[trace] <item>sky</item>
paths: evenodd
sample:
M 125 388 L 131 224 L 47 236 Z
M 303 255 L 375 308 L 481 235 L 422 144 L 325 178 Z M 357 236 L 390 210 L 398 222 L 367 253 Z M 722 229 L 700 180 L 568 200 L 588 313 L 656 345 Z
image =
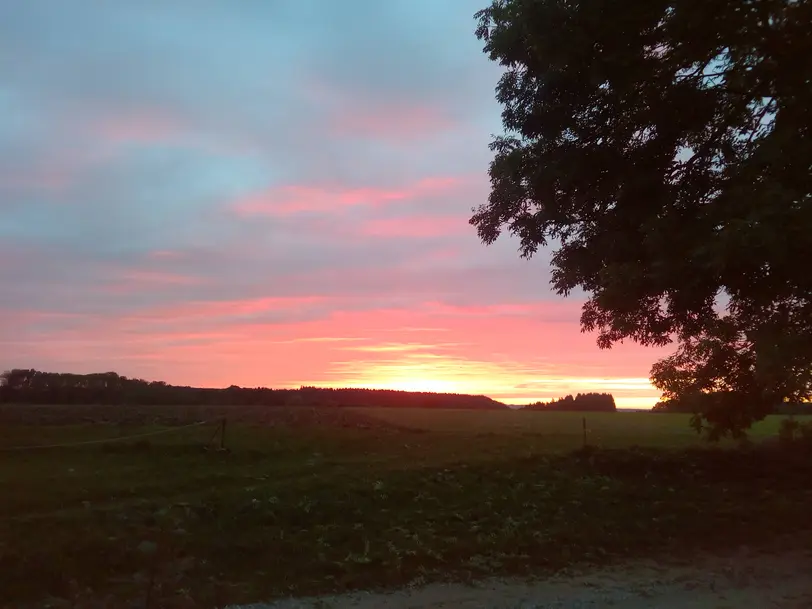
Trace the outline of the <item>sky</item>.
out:
M 578 327 L 583 296 L 560 297 L 550 290 L 549 250 L 521 260 L 516 240 L 506 236 L 486 248 L 468 223 L 472 208 L 487 201 L 491 135 L 501 132 L 500 109 L 493 96 L 500 69 L 483 55 L 472 15 L 486 0 L 241 0 L 142 0 L 134 3 L 93 0 L 0 0 L 0 366 L 83 373 L 114 370 L 127 376 L 200 386 L 356 386 L 484 394 L 514 404 L 587 391 L 611 391 L 620 407 L 651 407 L 659 395 L 648 383 L 649 366 L 664 352 L 628 344 L 601 351 Z

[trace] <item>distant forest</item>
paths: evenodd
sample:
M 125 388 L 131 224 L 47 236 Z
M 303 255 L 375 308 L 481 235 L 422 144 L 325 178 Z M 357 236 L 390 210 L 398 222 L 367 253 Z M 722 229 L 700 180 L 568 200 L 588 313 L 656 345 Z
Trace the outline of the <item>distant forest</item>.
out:
M 524 407 L 525 410 L 562 411 L 563 412 L 583 411 L 598 412 L 613 412 L 617 411 L 615 402 L 612 394 L 606 393 L 580 393 L 575 396 L 569 395 L 562 398 L 552 400 L 548 402 L 537 402 Z
M 476 409 L 481 410 L 506 409 L 505 404 L 481 395 L 452 394 L 347 388 L 338 389 L 307 387 L 296 389 L 243 388 L 233 385 L 225 389 L 174 386 L 161 381 L 149 381 L 121 376 L 114 372 L 79 374 L 44 372 L 31 369 L 16 369 L 0 374 L 0 403 L 132 405 L 204 405 L 331 406 Z

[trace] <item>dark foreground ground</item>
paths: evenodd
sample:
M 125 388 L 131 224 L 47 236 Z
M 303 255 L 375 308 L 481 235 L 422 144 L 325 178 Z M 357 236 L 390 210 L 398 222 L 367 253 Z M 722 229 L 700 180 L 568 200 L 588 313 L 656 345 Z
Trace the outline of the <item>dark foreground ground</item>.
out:
M 693 560 L 700 552 L 721 553 L 779 545 L 778 551 L 795 551 L 811 531 L 812 459 L 803 449 L 704 447 L 685 429 L 685 417 L 642 414 L 590 416 L 589 443 L 605 447 L 572 450 L 582 443 L 579 415 L 510 412 L 500 413 L 381 413 L 371 410 L 258 409 L 253 411 L 171 409 L 117 410 L 101 407 L 3 407 L 0 415 L 0 605 L 86 607 L 215 607 L 285 597 L 498 577 L 538 575 L 594 565 L 618 565 L 641 559 Z M 226 414 L 225 451 L 220 451 L 216 422 Z M 98 441 L 98 443 L 22 450 L 17 447 Z M 171 432 L 131 439 L 123 438 L 172 428 Z M 213 423 L 181 429 L 183 424 L 212 419 Z
M 614 607 L 626 609 L 751 609 L 755 607 L 771 609 L 810 609 L 812 605 L 812 551 L 789 550 L 779 542 L 774 548 L 761 547 L 754 551 L 744 546 L 737 551 L 713 555 L 694 555 L 690 561 L 637 560 L 621 561 L 610 566 L 566 570 L 550 576 L 535 578 L 491 578 L 470 584 L 438 583 L 386 592 L 361 592 L 305 598 L 288 598 L 268 603 L 234 606 L 228 609 L 557 609 L 602 609 Z

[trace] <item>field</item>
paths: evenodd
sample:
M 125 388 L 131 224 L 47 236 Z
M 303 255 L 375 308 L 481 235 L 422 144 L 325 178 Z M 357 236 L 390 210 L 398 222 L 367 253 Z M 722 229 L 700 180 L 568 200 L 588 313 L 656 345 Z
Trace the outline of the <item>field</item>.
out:
M 690 554 L 700 549 L 755 544 L 807 531 L 812 498 L 810 455 L 731 446 L 707 448 L 689 427 L 687 416 L 634 413 L 586 414 L 588 450 L 583 450 L 582 415 L 566 413 L 373 409 L 249 408 L 136 408 L 37 406 L 0 406 L 0 606 L 41 606 L 45 597 L 64 607 L 125 606 L 128 598 L 142 607 L 208 607 L 309 593 L 383 587 L 450 579 L 463 581 L 488 575 L 540 573 L 579 564 L 605 563 L 629 557 Z M 752 430 L 754 441 L 775 435 L 781 420 L 772 417 Z M 222 418 L 227 420 L 224 438 L 217 429 Z M 79 442 L 83 445 L 18 449 Z

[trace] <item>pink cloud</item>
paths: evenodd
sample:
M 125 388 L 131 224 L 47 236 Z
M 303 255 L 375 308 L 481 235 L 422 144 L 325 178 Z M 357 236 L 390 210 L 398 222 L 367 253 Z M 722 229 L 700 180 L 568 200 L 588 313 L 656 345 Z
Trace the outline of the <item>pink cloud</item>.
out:
M 580 313 L 580 303 L 571 301 L 555 300 L 551 301 L 516 303 L 503 303 L 491 305 L 471 305 L 463 306 L 431 301 L 424 303 L 423 309 L 432 315 L 458 317 L 509 317 L 519 316 L 539 318 L 544 317 L 548 322 L 551 317 L 559 318 L 563 317 L 577 320 Z
M 310 297 L 266 297 L 235 300 L 186 302 L 182 304 L 152 308 L 139 313 L 138 317 L 142 319 L 147 318 L 158 321 L 169 321 L 199 319 L 212 319 L 235 317 L 269 312 L 290 311 L 295 311 L 307 306 L 325 302 L 326 298 L 318 296 Z
M 91 139 L 82 146 L 72 150 L 68 154 L 55 143 L 53 149 L 26 163 L 24 167 L 0 167 L 0 188 L 13 191 L 46 193 L 50 195 L 59 195 L 66 192 L 77 183 L 88 168 L 101 163 L 110 157 L 109 151 L 99 146 Z
M 55 193 L 66 190 L 73 182 L 72 169 L 66 166 L 48 165 L 37 167 L 32 167 L 23 172 L 16 172 L 12 174 L 0 174 L 0 188 L 12 191 L 26 191 Z
M 190 286 L 201 285 L 207 282 L 203 278 L 167 272 L 143 270 L 129 270 L 116 275 L 111 284 L 106 287 L 106 291 L 117 293 L 141 292 L 145 289 L 157 289 L 162 287 L 179 286 Z
M 197 277 L 188 276 L 171 273 L 157 271 L 137 270 L 133 270 L 125 273 L 121 276 L 122 281 L 138 283 L 164 284 L 175 285 L 198 285 L 204 281 Z
M 22 326 L 30 324 L 40 324 L 55 321 L 74 321 L 84 319 L 86 315 L 80 314 L 69 313 L 54 311 L 47 311 L 32 309 L 21 310 L 17 309 L 0 309 L 0 326 Z
M 461 248 L 451 246 L 449 247 L 444 247 L 430 251 L 428 255 L 430 259 L 438 261 L 445 261 L 459 259 L 461 254 Z
M 161 110 L 138 108 L 130 108 L 87 118 L 66 117 L 54 130 L 62 136 L 57 139 L 66 142 L 82 141 L 81 146 L 71 145 L 70 149 L 62 148 L 57 144 L 44 155 L 29 163 L 23 171 L 0 172 L 0 187 L 11 190 L 56 193 L 64 192 L 77 182 L 89 168 L 100 165 L 110 160 L 116 153 L 116 145 L 123 143 L 151 143 L 163 141 L 177 136 L 182 131 L 180 123 Z
M 347 108 L 335 113 L 331 118 L 331 131 L 337 136 L 354 136 L 390 140 L 412 140 L 450 130 L 457 125 L 438 108 L 427 106 L 411 106 L 399 103 L 393 104 L 356 108 Z
M 413 101 L 371 99 L 365 96 L 359 96 L 357 92 L 327 78 L 318 78 L 311 74 L 300 76 L 297 83 L 300 91 L 307 96 L 314 106 L 322 109 L 323 115 L 327 117 L 328 132 L 335 137 L 360 137 L 394 142 L 411 141 L 440 133 L 454 128 L 459 124 L 440 107 Z
M 240 216 L 268 215 L 273 216 L 283 216 L 306 212 L 332 212 L 344 210 L 349 207 L 366 206 L 375 207 L 395 201 L 403 201 L 447 191 L 459 185 L 461 180 L 455 177 L 435 177 L 421 180 L 413 184 L 398 188 L 360 187 L 356 188 L 295 185 L 280 186 L 240 199 L 232 204 L 232 209 Z
M 173 137 L 179 134 L 181 130 L 177 122 L 161 111 L 139 109 L 134 111 L 99 119 L 90 125 L 90 130 L 105 140 L 116 143 L 125 142 L 148 143 L 162 141 Z
M 147 253 L 147 258 L 159 260 L 175 259 L 179 259 L 183 257 L 183 253 L 178 251 L 170 250 L 155 250 Z
M 469 231 L 470 227 L 465 218 L 453 216 L 410 216 L 399 218 L 385 218 L 368 220 L 360 225 L 359 232 L 365 236 L 384 237 L 434 237 Z

